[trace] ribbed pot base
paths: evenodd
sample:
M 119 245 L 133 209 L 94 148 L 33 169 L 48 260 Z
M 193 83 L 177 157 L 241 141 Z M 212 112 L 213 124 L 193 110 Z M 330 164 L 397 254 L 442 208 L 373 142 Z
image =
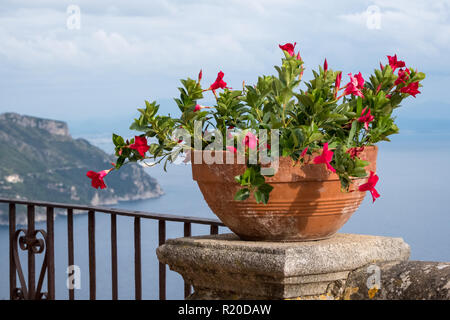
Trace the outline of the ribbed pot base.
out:
M 272 241 L 304 241 L 325 239 L 334 235 L 348 220 L 358 208 L 365 197 L 365 193 L 358 191 L 358 186 L 367 182 L 367 178 L 352 180 L 351 192 L 343 192 L 337 175 L 328 171 L 325 165 L 310 164 L 293 166 L 291 159 L 281 157 L 279 163 L 279 169 L 273 177 L 266 178 L 266 182 L 274 187 L 270 195 L 270 199 L 267 205 L 257 203 L 252 196 L 244 201 L 236 201 L 232 199 L 240 187 L 233 178 L 245 171 L 245 165 L 235 163 L 225 164 L 192 164 L 193 178 L 197 183 L 208 205 L 221 221 L 243 240 Z M 359 157 L 370 162 L 367 170 L 375 171 L 376 165 L 377 147 L 367 147 Z M 227 152 L 222 152 L 224 160 Z

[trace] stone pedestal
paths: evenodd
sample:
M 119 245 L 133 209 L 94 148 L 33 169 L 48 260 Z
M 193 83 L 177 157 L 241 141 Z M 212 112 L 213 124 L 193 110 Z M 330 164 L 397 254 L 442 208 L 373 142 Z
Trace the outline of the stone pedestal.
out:
M 284 299 L 307 298 L 340 298 L 344 296 L 345 281 L 351 271 L 373 263 L 409 260 L 410 247 L 400 238 L 395 238 L 350 234 L 337 234 L 333 237 L 325 240 L 306 242 L 263 242 L 241 241 L 235 234 L 216 235 L 171 239 L 157 249 L 157 255 L 160 261 L 169 265 L 170 269 L 180 273 L 187 282 L 193 285 L 194 292 L 189 299 Z

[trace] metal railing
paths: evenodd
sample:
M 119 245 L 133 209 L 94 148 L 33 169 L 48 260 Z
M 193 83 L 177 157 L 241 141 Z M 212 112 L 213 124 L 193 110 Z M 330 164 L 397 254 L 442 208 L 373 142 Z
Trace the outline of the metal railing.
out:
M 118 299 L 118 279 L 117 230 L 117 216 L 126 216 L 134 219 L 134 275 L 135 299 L 142 299 L 141 241 L 141 219 L 150 219 L 158 221 L 158 245 L 164 244 L 166 239 L 166 221 L 184 223 L 184 236 L 191 236 L 191 224 L 210 225 L 210 234 L 218 234 L 219 228 L 224 226 L 220 221 L 211 219 L 133 211 L 109 208 L 66 204 L 34 201 L 26 201 L 0 198 L 0 203 L 9 203 L 9 241 L 10 299 L 14 300 L 21 299 L 31 300 L 42 299 L 55 299 L 55 263 L 54 240 L 54 209 L 67 209 L 67 230 L 68 266 L 74 266 L 74 225 L 73 220 L 74 210 L 86 211 L 88 215 L 89 292 L 89 299 L 96 300 L 96 286 L 95 213 L 109 214 L 111 221 L 111 275 L 112 289 L 111 296 L 113 300 Z M 17 229 L 16 220 L 16 205 L 25 205 L 27 209 L 27 229 Z M 159 262 L 159 299 L 166 300 L 166 265 Z M 46 230 L 35 228 L 35 207 L 42 207 L 46 209 Z M 19 249 L 27 252 L 27 280 L 25 278 L 19 257 Z M 38 281 L 36 286 L 36 262 L 34 256 L 38 254 L 43 254 L 43 262 L 39 274 Z M 191 291 L 190 285 L 185 282 L 184 287 L 184 296 L 187 297 Z M 69 300 L 75 300 L 74 288 L 69 289 Z M 44 281 L 47 273 L 47 292 L 42 292 Z M 21 286 L 17 288 L 17 277 Z

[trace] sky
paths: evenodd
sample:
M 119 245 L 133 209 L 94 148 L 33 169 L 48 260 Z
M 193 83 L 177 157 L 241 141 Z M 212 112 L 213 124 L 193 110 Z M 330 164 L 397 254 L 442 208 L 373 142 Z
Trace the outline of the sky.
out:
M 225 80 L 232 87 L 240 87 L 244 79 L 247 84 L 254 83 L 259 75 L 275 73 L 273 66 L 280 63 L 282 54 L 277 45 L 295 41 L 306 66 L 305 79 L 327 58 L 330 68 L 355 73 L 361 71 L 366 78 L 381 62 L 387 63 L 386 55 L 396 54 L 410 66 L 428 74 L 421 95 L 405 100 L 399 115 L 406 122 L 424 130 L 447 130 L 450 126 L 450 104 L 447 97 L 450 80 L 450 0 L 417 1 L 405 0 L 342 1 L 258 0 L 197 1 L 185 0 L 120 1 L 86 0 L 0 0 L 0 112 L 10 111 L 31 115 L 67 121 L 71 125 L 87 131 L 128 125 L 137 114 L 136 108 L 142 107 L 145 99 L 161 102 L 163 114 L 177 110 L 171 99 L 178 94 L 179 79 L 188 77 L 196 78 L 199 70 L 203 69 L 203 84 L 208 85 L 221 69 L 225 74 Z M 70 9 L 73 4 L 79 12 Z

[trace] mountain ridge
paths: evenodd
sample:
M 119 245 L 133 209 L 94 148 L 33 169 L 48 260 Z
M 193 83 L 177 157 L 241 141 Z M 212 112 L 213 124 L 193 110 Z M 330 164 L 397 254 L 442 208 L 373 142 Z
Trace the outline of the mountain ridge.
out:
M 136 164 L 127 165 L 119 172 L 113 171 L 109 174 L 106 182 L 108 189 L 99 190 L 92 188 L 86 174 L 88 170 L 99 171 L 110 168 L 114 158 L 82 138 L 72 139 L 66 122 L 10 113 L 2 113 L 0 117 L 0 197 L 28 200 L 33 200 L 91 205 L 111 205 L 119 201 L 138 200 L 159 197 L 164 193 L 157 181 L 146 173 L 143 168 Z

